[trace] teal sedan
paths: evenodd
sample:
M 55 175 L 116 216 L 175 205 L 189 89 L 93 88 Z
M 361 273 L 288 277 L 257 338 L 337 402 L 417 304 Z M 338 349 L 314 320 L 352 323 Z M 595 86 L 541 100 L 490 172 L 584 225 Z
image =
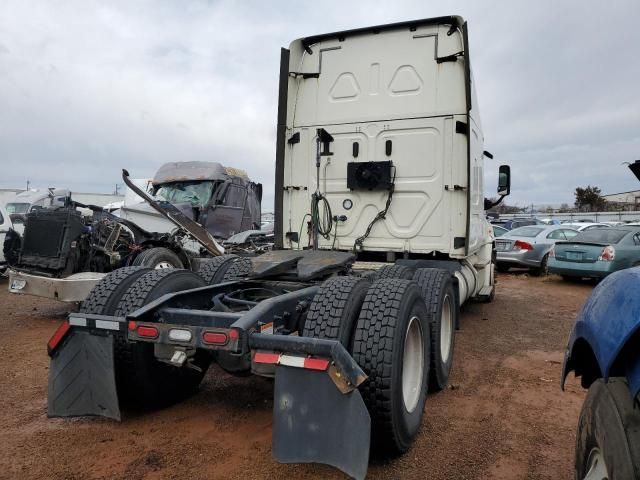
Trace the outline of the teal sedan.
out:
M 640 265 L 640 227 L 630 227 L 626 226 L 587 230 L 580 233 L 570 241 L 564 242 L 557 242 L 550 253 L 548 265 L 549 272 L 561 275 L 565 278 L 603 278 L 613 272 L 627 268 Z

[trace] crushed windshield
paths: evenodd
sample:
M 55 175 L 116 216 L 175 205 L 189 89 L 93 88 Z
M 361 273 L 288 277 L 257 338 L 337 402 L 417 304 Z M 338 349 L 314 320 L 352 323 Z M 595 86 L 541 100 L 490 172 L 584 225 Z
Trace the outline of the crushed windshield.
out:
M 9 214 L 26 214 L 30 205 L 29 203 L 9 203 L 7 204 L 6 205 L 6 209 Z
M 207 204 L 211 197 L 215 183 L 208 181 L 206 182 L 178 182 L 163 184 L 156 192 L 156 196 L 175 204 L 190 202 L 194 207 L 199 206 L 201 207 Z

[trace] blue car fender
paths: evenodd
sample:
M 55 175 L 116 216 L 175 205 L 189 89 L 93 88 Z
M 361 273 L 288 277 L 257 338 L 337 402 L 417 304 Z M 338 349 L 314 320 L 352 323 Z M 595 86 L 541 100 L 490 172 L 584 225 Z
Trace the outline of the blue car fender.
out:
M 640 267 L 618 271 L 608 276 L 595 288 L 583 307 L 575 323 L 567 345 L 562 372 L 561 384 L 563 388 L 568 373 L 574 371 L 577 376 L 582 376 L 582 386 L 587 387 L 598 378 L 608 378 L 612 376 L 626 377 L 633 397 L 640 393 Z

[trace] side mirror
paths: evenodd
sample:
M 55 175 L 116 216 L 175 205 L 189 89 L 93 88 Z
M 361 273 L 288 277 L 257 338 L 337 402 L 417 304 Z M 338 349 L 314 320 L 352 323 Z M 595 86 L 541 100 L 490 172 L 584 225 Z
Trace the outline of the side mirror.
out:
M 497 193 L 501 196 L 505 196 L 509 195 L 510 191 L 510 166 L 506 165 L 501 165 L 499 168 L 499 173 Z

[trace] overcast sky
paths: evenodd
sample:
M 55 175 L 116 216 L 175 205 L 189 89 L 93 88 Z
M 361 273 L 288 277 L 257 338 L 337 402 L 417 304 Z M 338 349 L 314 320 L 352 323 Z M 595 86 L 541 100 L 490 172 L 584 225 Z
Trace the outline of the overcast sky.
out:
M 210 160 L 243 168 L 265 186 L 264 212 L 272 210 L 279 51 L 295 38 L 331 31 L 457 13 L 469 21 L 470 50 L 485 136 L 485 148 L 495 154 L 486 171 L 487 196 L 495 191 L 497 165 L 510 163 L 513 175 L 511 204 L 573 203 L 575 186 L 598 185 L 605 194 L 637 189 L 640 185 L 621 162 L 640 159 L 640 41 L 640 1 L 522 1 L 486 2 L 469 1 L 319 2 L 287 1 L 109 1 L 1 0 L 0 11 L 0 187 L 25 187 L 27 179 L 36 187 L 68 187 L 75 191 L 112 192 L 124 166 L 136 177 L 151 177 L 162 161 Z

